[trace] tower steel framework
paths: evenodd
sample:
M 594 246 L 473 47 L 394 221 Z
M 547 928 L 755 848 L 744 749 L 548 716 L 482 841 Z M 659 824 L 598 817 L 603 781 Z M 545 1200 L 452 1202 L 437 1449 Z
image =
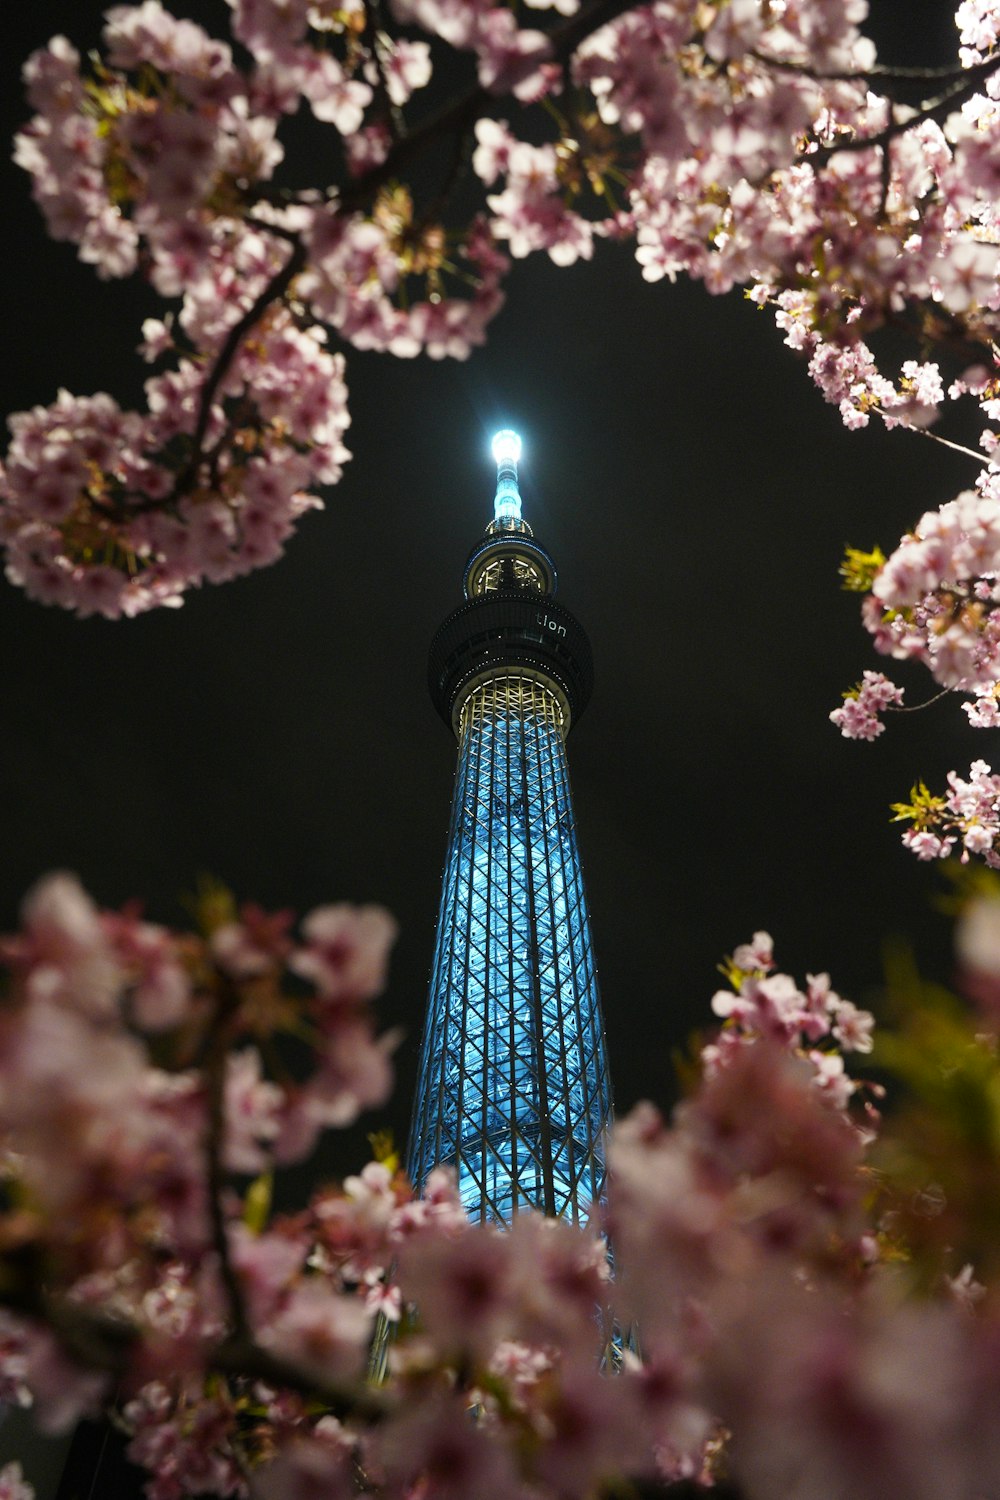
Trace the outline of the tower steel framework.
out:
M 551 557 L 522 519 L 517 474 L 520 439 L 505 430 L 492 443 L 498 471 L 493 520 L 467 560 L 463 603 L 446 618 L 431 644 L 429 678 L 433 702 L 458 739 L 458 764 L 407 1168 L 418 1188 L 438 1164 L 456 1168 L 462 1201 L 471 1218 L 505 1223 L 527 1206 L 580 1223 L 603 1194 L 611 1097 L 601 1010 L 565 750 L 565 738 L 589 699 L 593 672 L 588 639 L 573 615 L 554 599 L 557 573 Z

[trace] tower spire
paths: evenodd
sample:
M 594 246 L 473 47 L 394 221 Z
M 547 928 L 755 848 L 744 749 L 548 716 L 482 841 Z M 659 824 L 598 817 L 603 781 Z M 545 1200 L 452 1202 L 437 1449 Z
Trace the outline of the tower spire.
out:
M 517 433 L 510 429 L 502 429 L 492 439 L 492 453 L 497 466 L 497 480 L 494 507 L 494 523 L 497 529 L 510 530 L 522 530 L 521 499 L 518 486 L 517 466 L 521 452 L 521 440 Z
M 497 467 L 494 518 L 473 548 L 467 563 L 464 581 L 465 599 L 510 592 L 550 596 L 555 593 L 557 580 L 555 566 L 546 548 L 534 538 L 532 528 L 522 517 L 517 467 L 522 448 L 520 436 L 512 429 L 502 429 L 492 439 L 492 451 Z

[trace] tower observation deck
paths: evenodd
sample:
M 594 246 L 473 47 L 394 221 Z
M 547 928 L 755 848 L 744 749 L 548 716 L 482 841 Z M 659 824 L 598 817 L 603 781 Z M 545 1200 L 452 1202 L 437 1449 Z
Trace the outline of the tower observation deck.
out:
M 493 520 L 469 556 L 464 575 L 464 601 L 445 619 L 430 645 L 429 682 L 432 701 L 459 741 L 457 772 L 408 1160 L 409 1175 L 419 1189 L 435 1165 L 455 1167 L 462 1201 L 471 1218 L 506 1223 L 523 1207 L 581 1222 L 604 1193 L 604 1143 L 611 1116 L 610 1085 L 592 942 L 570 791 L 565 740 L 591 695 L 592 663 L 589 641 L 575 617 L 555 598 L 557 578 L 553 559 L 522 518 L 517 469 L 521 445 L 516 433 L 503 430 L 492 442 L 498 472 Z

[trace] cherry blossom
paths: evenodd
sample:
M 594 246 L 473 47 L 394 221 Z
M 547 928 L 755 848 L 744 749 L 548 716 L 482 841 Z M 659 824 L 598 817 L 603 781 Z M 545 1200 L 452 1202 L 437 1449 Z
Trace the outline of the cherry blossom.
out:
M 980 477 L 979 485 L 923 516 L 889 556 L 850 551 L 843 570 L 849 586 L 865 592 L 861 615 L 879 653 L 923 665 L 947 694 L 962 694 L 962 706 L 973 728 L 991 728 L 997 723 L 1000 692 L 1000 507 L 998 474 L 991 459 Z M 943 859 L 959 847 L 963 860 L 980 855 L 989 865 L 997 865 L 999 780 L 984 760 L 975 761 L 967 777 L 954 770 L 947 775 L 948 791 L 937 795 L 918 782 L 908 800 L 893 805 L 896 818 L 908 825 L 903 833 L 903 844 L 921 860 Z M 880 673 L 866 671 L 862 682 L 830 716 L 846 737 L 872 739 L 883 731 L 879 712 L 899 706 L 903 691 Z
M 878 717 L 879 713 L 900 703 L 904 691 L 880 673 L 865 671 L 861 684 L 846 695 L 843 706 L 831 712 L 830 717 L 846 738 L 872 740 L 883 732 L 885 727 Z
M 0 1472 L 0 1500 L 35 1500 L 35 1489 L 24 1479 L 21 1464 L 14 1461 L 4 1465 Z
M 542 30 L 483 0 L 400 0 L 374 21 L 361 0 L 342 10 L 274 0 L 230 0 L 238 50 L 147 0 L 108 11 L 100 63 L 86 60 L 61 36 L 26 61 L 24 79 L 33 115 L 15 145 L 48 228 L 107 279 L 143 272 L 171 308 L 146 323 L 139 352 L 162 367 L 146 383 L 146 411 L 123 412 L 111 395 L 69 396 L 11 419 L 12 440 L 0 481 L 0 527 L 10 579 L 41 601 L 112 618 L 180 604 L 187 589 L 272 564 L 347 461 L 346 347 L 404 357 L 465 358 L 502 304 L 507 258 L 543 252 L 558 266 L 595 255 L 603 238 L 631 236 L 646 280 L 689 274 L 716 294 L 741 284 L 777 321 L 845 422 L 931 429 L 946 402 L 971 397 L 993 421 L 998 250 L 994 22 L 989 5 L 959 8 L 960 71 L 928 76 L 928 104 L 904 109 L 891 66 L 877 73 L 861 4 L 809 1 L 791 7 L 675 0 L 647 9 L 605 0 L 534 7 Z M 304 101 L 324 138 L 330 178 L 302 191 L 275 190 L 282 120 Z M 889 320 L 919 344 L 967 342 L 983 351 L 976 384 L 922 356 L 884 370 L 868 339 Z M 452 182 L 426 187 L 417 168 L 449 132 L 456 161 L 470 145 L 483 196 L 470 212 L 452 199 Z M 410 104 L 452 76 L 435 65 L 449 48 L 473 54 L 480 87 L 432 116 Z M 940 679 L 962 680 L 979 646 L 953 629 L 936 654 Z M 845 720 L 871 732 L 872 718 L 845 707 Z M 503 123 L 505 95 L 525 117 Z
M 321 906 L 296 929 L 291 913 L 236 907 L 225 892 L 207 889 L 198 910 L 203 935 L 169 933 L 128 910 L 102 913 L 70 875 L 55 875 L 27 897 L 21 931 L 4 940 L 0 954 L 13 979 L 0 1045 L 0 1097 L 8 1182 L 30 1189 L 31 1212 L 5 1206 L 2 1258 L 20 1267 L 0 1313 L 0 1373 L 6 1398 L 33 1403 L 39 1425 L 57 1431 L 113 1398 L 152 1497 L 369 1495 L 374 1500 L 498 1493 L 530 1500 L 573 1500 L 628 1480 L 661 1487 L 687 1477 L 711 1483 L 721 1461 L 747 1495 L 872 1493 L 903 1481 L 917 1494 L 996 1481 L 1000 1451 L 988 1438 L 998 1332 L 994 1278 L 973 1235 L 974 1258 L 955 1262 L 924 1214 L 895 1209 L 892 1151 L 879 1158 L 875 1088 L 852 1079 L 845 1060 L 871 1050 L 872 1019 L 817 972 L 799 983 L 776 968 L 772 937 L 761 929 L 722 966 L 732 985 L 711 1001 L 722 1028 L 701 1046 L 699 1081 L 669 1117 L 647 1103 L 619 1122 L 609 1147 L 609 1198 L 586 1229 L 523 1212 L 506 1228 L 468 1222 L 451 1172 L 433 1172 L 419 1200 L 389 1155 L 286 1213 L 272 1208 L 269 1186 L 285 1116 L 314 1086 L 270 1075 L 264 1059 L 298 1012 L 316 1023 L 317 1077 L 345 1037 L 322 1031 L 324 1014 L 351 1020 L 346 1056 L 336 1065 L 354 1110 L 366 1101 L 353 1073 L 363 1010 L 383 981 L 392 923 L 373 909 Z M 991 902 L 971 906 L 960 937 L 961 962 L 986 1016 L 994 1011 L 1000 937 Z M 132 989 L 170 963 L 184 973 L 188 1002 L 175 1020 L 131 1004 Z M 905 1150 L 900 1191 L 945 1219 L 949 1241 L 971 1235 L 933 1180 L 908 1188 Z M 397 1324 L 381 1387 L 367 1381 L 370 1340 L 380 1312 Z M 988 1088 L 996 1053 L 981 1037 L 957 1054 Z M 45 1302 L 20 1293 L 28 1246 L 47 1266 Z M 934 1268 L 929 1291 L 907 1291 L 907 1256 Z M 981 767 L 953 796 L 976 801 L 989 768 Z M 914 1385 L 911 1349 L 934 1350 Z M 108 960 L 94 1004 L 93 955 Z M 617 1349 L 614 1378 L 600 1369 L 609 1347 Z M 191 1037 L 201 1032 L 200 1064 L 190 1063 Z M 874 1457 L 858 1434 L 881 1433 Z

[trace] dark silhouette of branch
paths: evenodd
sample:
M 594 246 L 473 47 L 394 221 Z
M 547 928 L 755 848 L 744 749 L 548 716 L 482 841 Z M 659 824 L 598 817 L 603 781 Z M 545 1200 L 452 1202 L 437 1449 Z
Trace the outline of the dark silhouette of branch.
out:
M 232 1339 L 217 1346 L 208 1357 L 210 1368 L 226 1376 L 262 1381 L 277 1388 L 291 1390 L 321 1404 L 324 1410 L 344 1421 L 353 1417 L 370 1423 L 383 1420 L 395 1407 L 386 1394 L 363 1380 L 339 1382 L 304 1371 L 298 1366 L 268 1351 L 251 1339 Z
M 379 187 L 396 177 L 429 146 L 448 136 L 465 134 L 487 109 L 494 106 L 500 97 L 477 84 L 417 126 L 395 144 L 384 160 L 341 191 L 332 190 L 331 197 L 344 211 L 357 211 L 370 203 Z M 549 51 L 546 60 L 559 64 L 567 61 L 582 41 L 607 24 L 635 7 L 634 0 L 596 0 L 592 4 L 548 32 Z
M 192 451 L 180 471 L 170 494 L 163 499 L 138 504 L 128 507 L 132 514 L 169 507 L 192 488 L 206 455 L 203 445 L 210 418 L 212 403 L 244 338 L 257 325 L 268 309 L 287 292 L 296 275 L 304 268 L 307 258 L 305 246 L 298 236 L 270 225 L 260 224 L 261 229 L 291 242 L 292 248 L 288 258 L 257 296 L 253 303 L 229 331 L 208 369 L 201 390 L 195 427 L 191 437 Z
M 776 71 L 786 72 L 818 82 L 854 82 L 865 84 L 875 80 L 891 82 L 938 84 L 959 83 L 967 79 L 976 68 L 990 68 L 995 65 L 996 59 L 989 59 L 971 69 L 958 65 L 938 67 L 904 66 L 876 63 L 864 71 L 846 70 L 821 71 L 787 59 L 773 57 L 752 49 L 750 55 L 758 62 Z
M 39 1282 L 18 1277 L 18 1289 L 5 1287 L 0 1294 L 0 1305 L 19 1316 L 42 1322 L 54 1334 L 65 1354 L 83 1368 L 107 1372 L 116 1383 L 127 1377 L 130 1355 L 142 1336 L 142 1330 L 128 1319 L 67 1298 L 45 1289 Z M 340 1419 L 354 1418 L 369 1423 L 382 1421 L 396 1406 L 385 1392 L 372 1386 L 363 1378 L 338 1380 L 306 1369 L 260 1346 L 250 1333 L 231 1334 L 205 1353 L 205 1369 L 233 1379 L 261 1380 L 277 1388 L 291 1390 L 318 1404 Z M 40 1272 L 40 1260 L 34 1268 Z
M 218 1260 L 220 1277 L 226 1295 L 233 1339 L 241 1343 L 248 1341 L 250 1330 L 242 1288 L 231 1260 L 223 1198 L 226 1182 L 223 1160 L 225 1141 L 225 1087 L 230 1038 L 230 1023 L 239 1008 L 239 997 L 228 980 L 220 974 L 216 1003 L 203 1069 L 207 1103 L 207 1124 L 205 1140 L 206 1186 L 213 1243 Z

